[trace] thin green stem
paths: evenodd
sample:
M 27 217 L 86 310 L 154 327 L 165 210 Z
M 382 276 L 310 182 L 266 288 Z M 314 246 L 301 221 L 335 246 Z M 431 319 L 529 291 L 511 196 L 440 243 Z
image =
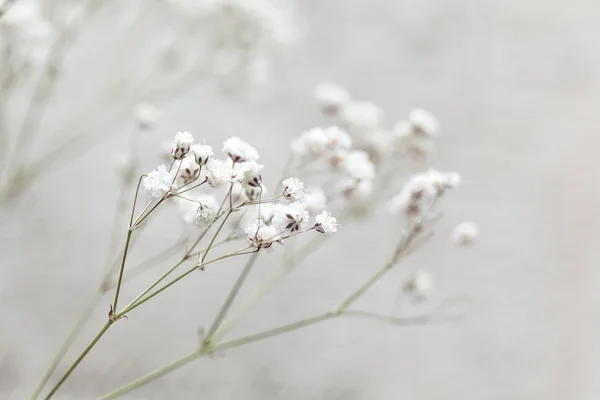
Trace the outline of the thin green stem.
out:
M 105 333 L 113 323 L 113 321 L 109 319 L 101 330 L 92 341 L 80 355 L 66 372 L 56 385 L 55 385 L 44 399 L 47 400 L 51 398 L 61 386 L 68 378 L 73 371 L 79 364 Z
M 357 290 L 353 293 L 337 307 L 337 309 L 343 311 L 347 309 L 378 281 L 388 272 L 391 270 L 395 263 L 396 262 L 391 261 L 386 263 L 384 267 L 379 270 Z
M 129 245 L 131 240 L 131 237 L 133 232 L 130 228 L 127 233 L 126 241 L 121 264 L 120 269 L 115 295 L 112 308 L 116 311 L 117 309 L 118 301 L 122 282 L 124 269 L 128 252 Z
M 218 228 L 216 232 L 213 236 L 208 246 L 201 257 L 200 264 L 203 264 L 207 256 L 220 232 L 229 217 L 232 213 L 232 210 L 230 209 L 225 216 L 225 217 Z

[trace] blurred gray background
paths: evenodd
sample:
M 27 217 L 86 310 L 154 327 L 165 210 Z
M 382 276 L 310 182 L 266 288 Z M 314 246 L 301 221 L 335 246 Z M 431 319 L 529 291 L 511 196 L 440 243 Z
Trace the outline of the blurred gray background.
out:
M 435 273 L 437 288 L 431 304 L 459 296 L 470 298 L 462 322 L 414 327 L 396 327 L 355 320 L 336 320 L 227 352 L 223 358 L 199 360 L 124 397 L 128 399 L 512 399 L 597 399 L 600 395 L 600 278 L 598 267 L 600 193 L 597 187 L 600 171 L 597 166 L 600 82 L 600 5 L 596 0 L 530 1 L 421 0 L 309 1 L 298 5 L 308 25 L 303 40 L 276 63 L 270 86 L 249 98 L 223 95 L 213 84 L 202 85 L 167 103 L 157 129 L 143 139 L 142 168 L 150 171 L 158 162 L 158 148 L 178 130 L 187 130 L 219 149 L 223 139 L 234 134 L 250 141 L 260 152 L 267 182 L 278 177 L 292 139 L 305 129 L 324 123 L 311 99 L 314 85 L 328 79 L 347 87 L 355 97 L 372 101 L 384 108 L 388 126 L 405 117 L 413 106 L 425 107 L 438 116 L 443 127 L 434 166 L 461 172 L 465 183 L 444 204 L 445 216 L 433 240 L 377 286 L 357 307 L 388 312 L 403 276 L 417 266 Z M 119 186 L 112 164 L 117 150 L 127 142 L 127 126 L 120 133 L 94 147 L 85 157 L 43 179 L 3 212 L 5 218 L 0 229 L 0 398 L 26 399 L 101 278 Z M 55 397 L 59 399 L 92 399 L 190 351 L 197 343 L 196 328 L 209 324 L 241 266 L 229 261 L 203 274 L 194 275 L 110 330 Z M 261 303 L 230 337 L 249 333 L 330 309 L 385 261 L 398 228 L 383 213 L 370 221 L 345 227 Z M 68 73 L 62 83 L 67 97 L 52 104 L 46 126 L 68 112 L 69 97 L 84 95 L 95 73 L 118 61 L 103 58 L 96 45 L 111 38 L 99 22 L 77 45 L 67 62 Z M 181 226 L 166 209 L 131 254 L 133 261 L 176 238 Z M 464 220 L 476 221 L 482 232 L 475 246 L 467 250 L 453 248 L 448 236 L 453 225 Z M 110 301 L 107 296 L 66 359 L 71 361 L 104 323 Z M 263 255 L 247 287 L 255 285 L 280 258 L 275 254 Z M 157 273 L 156 269 L 125 287 L 124 298 L 129 301 Z

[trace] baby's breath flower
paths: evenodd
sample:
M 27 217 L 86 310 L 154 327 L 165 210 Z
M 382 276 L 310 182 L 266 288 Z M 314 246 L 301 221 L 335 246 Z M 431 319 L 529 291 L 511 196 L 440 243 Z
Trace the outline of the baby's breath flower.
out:
M 296 202 L 288 205 L 278 204 L 275 207 L 273 218 L 273 224 L 277 229 L 280 232 L 286 231 L 290 233 L 296 233 L 306 228 L 310 217 L 308 212 L 305 209 L 303 203 Z
M 328 139 L 323 129 L 318 127 L 316 127 L 303 133 L 291 143 L 291 150 L 295 157 L 301 159 L 309 161 L 317 159 L 325 154 L 327 150 Z
M 357 180 L 368 179 L 373 179 L 375 175 L 375 165 L 370 161 L 369 156 L 366 152 L 362 151 L 352 151 L 345 155 L 342 166 L 350 176 Z
M 235 162 L 253 161 L 257 161 L 259 158 L 258 152 L 249 144 L 243 141 L 237 137 L 231 137 L 224 142 L 222 151 L 229 155 L 230 158 Z
M 245 163 L 235 163 L 230 159 L 223 161 L 214 158 L 210 158 L 206 165 L 206 177 L 210 186 L 216 188 L 232 182 L 241 182 L 244 178 L 247 168 Z
M 370 102 L 364 101 L 352 101 L 345 105 L 341 110 L 339 116 L 340 120 L 344 126 L 354 134 L 364 134 L 369 132 L 378 128 L 383 117 L 383 112 L 380 107 Z
M 257 220 L 245 229 L 246 234 L 251 245 L 252 246 L 258 249 L 266 248 L 267 249 L 271 248 L 272 244 L 278 241 L 277 237 L 279 236 L 276 228 L 271 225 L 267 225 L 261 220 Z
M 135 109 L 135 117 L 139 126 L 143 129 L 152 129 L 157 123 L 161 116 L 161 111 L 150 103 L 139 103 Z
M 396 150 L 401 154 L 413 159 L 422 159 L 428 157 L 434 150 L 434 142 L 431 136 L 414 134 L 412 123 L 405 121 L 400 121 L 395 126 L 393 130 L 392 141 L 395 150 Z
M 326 145 L 329 150 L 349 150 L 352 145 L 352 140 L 349 134 L 340 128 L 336 126 L 332 126 L 324 130 L 324 134 L 326 139 Z
M 339 225 L 336 218 L 326 211 L 325 210 L 315 218 L 315 224 L 314 226 L 316 231 L 325 234 L 326 236 L 330 236 L 337 231 Z
M 194 157 L 187 156 L 181 161 L 181 165 L 179 169 L 179 177 L 183 185 L 187 184 L 197 179 L 199 173 L 200 167 L 195 161 Z
M 255 188 L 260 187 L 262 183 L 262 179 L 261 172 L 264 166 L 254 161 L 248 161 L 244 163 L 246 170 L 244 177 L 244 183 L 249 186 Z
M 179 160 L 183 158 L 189 152 L 190 148 L 194 141 L 194 139 L 190 132 L 184 131 L 182 132 L 177 132 L 174 138 L 171 149 L 171 155 L 175 160 Z
M 347 90 L 340 86 L 332 83 L 324 82 L 317 86 L 314 93 L 314 97 L 318 104 L 324 112 L 334 114 L 338 112 L 340 108 L 350 101 L 350 95 Z
M 340 181 L 338 185 L 339 190 L 344 196 L 347 200 L 354 201 L 361 201 L 365 200 L 369 198 L 373 190 L 373 181 L 369 179 L 358 180 L 351 178 L 345 178 Z
M 464 246 L 472 244 L 475 240 L 479 232 L 478 226 L 473 222 L 463 222 L 456 226 L 452 234 L 452 238 L 455 244 L 459 246 Z
M 437 119 L 429 112 L 425 110 L 420 108 L 416 108 L 411 111 L 409 115 L 408 119 L 412 126 L 415 133 L 433 136 L 437 135 L 439 130 L 439 123 Z
M 416 300 L 426 300 L 430 296 L 432 291 L 434 287 L 434 283 L 433 276 L 425 271 L 417 270 L 405 281 L 403 289 L 405 293 L 411 297 Z
M 208 224 L 212 222 L 216 218 L 219 207 L 218 202 L 214 195 L 203 194 L 199 194 L 194 199 L 200 202 L 200 204 L 196 212 L 196 224 L 203 226 Z
M 142 186 L 152 200 L 157 200 L 163 198 L 168 193 L 171 188 L 172 183 L 174 179 L 174 175 L 168 171 L 166 165 L 161 165 L 145 176 L 142 181 Z
M 323 190 L 317 187 L 314 187 L 307 190 L 302 201 L 305 206 L 306 210 L 310 213 L 314 214 L 319 212 L 325 209 L 327 205 L 327 198 Z
M 302 201 L 304 197 L 304 183 L 295 177 L 291 177 L 286 179 L 282 182 L 283 188 L 283 196 L 288 200 L 298 201 Z
M 193 153 L 196 163 L 201 166 L 206 164 L 209 158 L 214 155 L 213 148 L 209 145 L 198 144 L 194 144 L 191 148 L 191 152 Z

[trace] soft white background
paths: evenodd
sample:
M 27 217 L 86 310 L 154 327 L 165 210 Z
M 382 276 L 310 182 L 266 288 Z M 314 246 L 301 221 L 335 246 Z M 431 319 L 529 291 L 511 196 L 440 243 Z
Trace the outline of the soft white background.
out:
M 321 80 L 332 80 L 347 87 L 355 97 L 373 101 L 385 109 L 388 126 L 406 115 L 413 105 L 430 109 L 440 118 L 443 131 L 434 165 L 462 172 L 465 184 L 445 202 L 446 217 L 434 239 L 360 302 L 360 307 L 388 312 L 402 276 L 417 266 L 436 273 L 438 291 L 431 302 L 458 296 L 470 298 L 463 322 L 406 328 L 342 319 L 234 350 L 215 360 L 203 359 L 124 397 L 130 399 L 499 399 L 597 399 L 600 394 L 600 275 L 598 265 L 600 199 L 597 168 L 600 82 L 600 6 L 595 0 L 537 1 L 414 0 L 410 1 L 310 1 L 299 4 L 309 25 L 302 43 L 276 65 L 272 85 L 261 95 L 250 99 L 223 96 L 213 85 L 203 85 L 168 104 L 157 130 L 143 141 L 143 166 L 148 171 L 156 165 L 159 146 L 177 130 L 189 130 L 215 147 L 226 137 L 234 134 L 251 141 L 261 154 L 267 180 L 278 178 L 291 139 L 306 129 L 323 122 L 311 101 L 312 89 Z M 110 224 L 119 188 L 112 164 L 116 150 L 126 142 L 127 127 L 120 134 L 91 150 L 87 156 L 43 180 L 21 197 L 18 204 L 3 208 L 0 241 L 0 398 L 26 399 L 100 279 L 105 261 Z M 194 275 L 110 330 L 61 390 L 56 399 L 91 399 L 189 351 L 196 345 L 196 328 L 209 324 L 241 265 L 233 262 Z M 249 333 L 329 309 L 384 262 L 398 227 L 381 214 L 373 222 L 347 226 L 268 297 L 233 334 Z M 79 42 L 68 60 L 62 98 L 53 103 L 45 128 L 69 111 L 67 106 L 101 80 L 94 75 L 119 62 L 102 58 L 97 43 L 111 44 L 111 36 L 104 34 L 107 19 Z M 131 256 L 138 260 L 177 237 L 179 226 L 166 208 Z M 481 226 L 481 238 L 471 250 L 456 250 L 447 237 L 453 224 L 468 219 Z M 110 300 L 107 296 L 74 348 L 81 349 L 104 323 Z M 279 254 L 264 255 L 248 285 L 255 284 L 280 258 Z M 150 273 L 125 289 L 124 299 L 130 299 L 153 277 Z

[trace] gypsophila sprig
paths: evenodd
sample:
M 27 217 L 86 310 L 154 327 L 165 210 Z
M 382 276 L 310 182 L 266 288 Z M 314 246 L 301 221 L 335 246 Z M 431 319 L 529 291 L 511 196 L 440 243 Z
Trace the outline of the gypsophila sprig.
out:
M 283 197 L 288 200 L 293 201 L 302 201 L 304 198 L 304 183 L 299 180 L 299 178 L 291 177 L 286 179 L 282 182 L 283 190 Z
M 316 231 L 322 233 L 326 236 L 330 236 L 338 230 L 339 225 L 336 218 L 326 211 L 325 210 L 315 218 L 315 224 L 314 226 Z
M 174 138 L 171 149 L 171 156 L 176 160 L 180 160 L 187 155 L 189 151 L 191 146 L 194 142 L 194 139 L 190 132 L 184 131 L 182 132 L 177 132 Z
M 472 244 L 475 240 L 478 235 L 479 231 L 479 227 L 473 222 L 463 222 L 456 226 L 452 234 L 452 238 L 455 244 L 459 246 L 466 246 Z
M 193 153 L 195 161 L 199 166 L 203 166 L 208 162 L 209 158 L 214 155 L 213 149 L 210 145 L 202 144 L 194 144 L 191 148 L 191 152 Z
M 152 201 L 153 200 L 157 200 L 163 198 L 170 190 L 173 182 L 175 178 L 173 173 L 169 172 L 167 167 L 165 165 L 161 165 L 149 173 L 142 179 L 142 184 L 144 189 Z
M 229 155 L 229 156 L 233 162 L 258 161 L 259 155 L 257 151 L 249 144 L 243 141 L 237 137 L 231 137 L 224 142 L 222 151 Z
M 426 300 L 431 294 L 433 290 L 434 286 L 434 281 L 433 276 L 429 273 L 421 270 L 417 270 L 412 274 L 408 277 L 404 284 L 404 293 L 414 300 L 421 301 Z

